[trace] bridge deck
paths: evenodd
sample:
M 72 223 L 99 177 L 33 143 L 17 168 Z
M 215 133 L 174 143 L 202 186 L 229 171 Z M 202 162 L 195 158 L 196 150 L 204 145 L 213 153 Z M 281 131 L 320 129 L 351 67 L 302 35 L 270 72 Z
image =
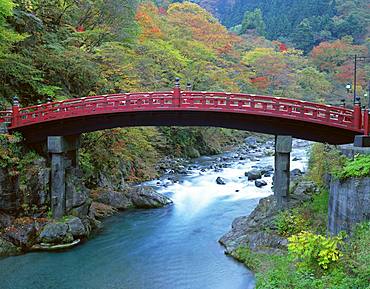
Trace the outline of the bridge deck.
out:
M 49 103 L 22 108 L 13 105 L 12 111 L 0 112 L 0 122 L 10 121 L 9 130 L 23 132 L 27 140 L 32 142 L 43 140 L 49 135 L 69 135 L 102 129 L 115 127 L 173 125 L 196 126 L 214 126 L 232 128 L 275 134 L 287 134 L 300 138 L 336 144 L 352 142 L 355 135 L 363 133 L 362 116 L 350 109 L 291 99 L 236 93 L 179 91 L 176 87 L 174 91 L 164 92 L 149 92 L 129 93 L 88 97 Z

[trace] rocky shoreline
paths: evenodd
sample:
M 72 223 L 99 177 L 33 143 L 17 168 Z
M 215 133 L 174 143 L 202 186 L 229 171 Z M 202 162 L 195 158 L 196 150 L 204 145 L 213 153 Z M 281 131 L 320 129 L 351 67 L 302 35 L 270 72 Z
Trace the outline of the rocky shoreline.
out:
M 0 226 L 1 230 L 0 237 L 0 257 L 16 255 L 36 250 L 59 250 L 66 249 L 86 240 L 102 229 L 101 219 L 112 215 L 118 211 L 130 209 L 145 209 L 162 207 L 172 203 L 170 199 L 156 192 L 150 187 L 139 186 L 131 187 L 127 186 L 124 191 L 115 191 L 104 189 L 97 191 L 91 192 L 86 202 L 88 205 L 85 214 L 79 212 L 78 216 L 74 215 L 73 211 L 68 215 L 59 220 L 55 220 L 43 217 L 14 217 L 3 212 L 0 213 Z
M 239 247 L 248 247 L 252 252 L 277 253 L 282 250 L 286 250 L 288 242 L 287 239 L 277 233 L 275 221 L 280 211 L 277 208 L 276 200 L 273 195 L 264 198 L 260 199 L 259 203 L 255 209 L 247 216 L 242 216 L 237 218 L 233 221 L 231 230 L 220 238 L 219 242 L 225 247 L 225 253 L 230 255 L 236 257 L 235 252 Z M 315 183 L 311 181 L 307 181 L 302 178 L 297 178 L 292 187 L 291 194 L 291 198 L 289 202 L 289 208 L 293 208 L 296 207 L 304 202 L 311 200 L 314 195 L 318 193 L 318 189 Z
M 72 169 L 67 175 L 67 205 L 69 206 L 68 215 L 59 220 L 51 220 L 47 213 L 38 211 L 27 215 L 23 214 L 13 217 L 14 213 L 0 212 L 0 257 L 19 254 L 34 250 L 55 250 L 68 248 L 88 239 L 102 228 L 101 219 L 112 215 L 119 211 L 131 209 L 145 209 L 162 207 L 173 203 L 169 198 L 156 192 L 155 188 L 141 184 L 123 184 L 118 188 L 110 183 L 109 176 L 103 177 L 105 181 L 104 187 L 93 190 L 87 189 L 81 181 L 81 172 Z M 216 158 L 212 158 L 212 162 L 196 163 L 186 159 L 168 157 L 158 162 L 157 168 L 161 176 L 154 187 L 165 186 L 179 181 L 181 175 L 187 175 L 190 171 L 198 168 L 204 174 L 208 169 L 217 172 L 221 175 L 214 181 L 220 185 L 226 184 L 227 180 L 222 177 L 222 170 L 236 162 L 248 160 L 255 161 L 274 154 L 274 141 L 268 138 L 262 138 L 251 136 L 246 138 L 243 144 Z M 37 160 L 34 169 L 26 177 L 30 184 L 28 191 L 37 193 L 34 202 L 40 207 L 44 207 L 49 201 L 46 187 L 49 181 L 47 168 L 44 160 Z M 273 172 L 272 166 L 262 166 L 256 165 L 249 171 L 244 173 L 247 179 L 254 182 L 256 187 L 261 187 L 268 184 L 260 178 L 272 176 Z M 240 235 L 232 233 L 229 237 L 223 238 L 221 242 L 228 248 L 232 248 L 232 236 Z M 233 222 L 237 232 L 243 223 L 240 218 Z M 8 190 L 15 189 L 8 186 Z

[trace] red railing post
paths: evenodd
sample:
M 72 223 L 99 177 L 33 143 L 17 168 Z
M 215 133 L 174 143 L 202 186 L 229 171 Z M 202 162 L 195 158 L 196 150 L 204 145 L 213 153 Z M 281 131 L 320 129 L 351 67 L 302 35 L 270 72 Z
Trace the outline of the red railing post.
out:
M 180 79 L 178 78 L 176 78 L 175 87 L 174 86 L 173 96 L 173 100 L 172 102 L 174 106 L 178 106 L 178 108 L 181 104 L 181 96 Z
M 361 129 L 362 127 L 362 115 L 360 102 L 356 100 L 355 105 L 354 103 L 353 118 L 353 127 L 356 129 Z
M 364 135 L 368 136 L 369 134 L 369 109 L 365 109 L 364 112 Z
M 19 123 L 19 112 L 20 104 L 17 96 L 13 97 L 12 111 L 11 126 L 14 127 L 18 125 Z

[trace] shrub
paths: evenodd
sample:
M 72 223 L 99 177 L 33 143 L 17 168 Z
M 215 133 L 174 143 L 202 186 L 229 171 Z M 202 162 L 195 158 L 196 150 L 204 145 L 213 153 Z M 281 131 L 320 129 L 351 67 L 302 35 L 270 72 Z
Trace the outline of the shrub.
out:
M 309 166 L 308 177 L 318 185 L 323 188 L 326 184 L 327 175 L 339 170 L 345 162 L 346 158 L 337 150 L 333 146 L 317 143 L 312 146 L 310 154 L 309 162 Z
M 344 166 L 340 170 L 336 170 L 334 173 L 335 177 L 339 178 L 340 179 L 344 179 L 352 177 L 365 177 L 370 175 L 370 155 L 358 155 L 352 160 L 348 160 L 346 161 Z
M 304 231 L 300 233 L 292 236 L 287 239 L 289 240 L 288 249 L 289 253 L 297 260 L 300 267 L 308 269 L 312 269 L 316 271 L 321 268 L 322 269 L 327 270 L 331 264 L 337 262 L 342 254 L 338 247 L 344 242 L 342 241 L 343 237 L 342 236 L 330 237 L 327 238 L 321 235 L 317 235 L 310 232 Z
M 248 268 L 254 271 L 256 271 L 258 268 L 260 264 L 259 260 L 256 257 L 255 253 L 251 252 L 250 248 L 246 247 L 240 247 L 234 252 L 233 253 L 233 257 L 234 257 L 245 264 Z
M 296 234 L 308 228 L 309 223 L 303 216 L 299 214 L 297 210 L 286 210 L 281 212 L 280 212 L 275 220 L 275 225 L 277 229 L 278 232 L 281 236 L 288 237 L 294 234 Z

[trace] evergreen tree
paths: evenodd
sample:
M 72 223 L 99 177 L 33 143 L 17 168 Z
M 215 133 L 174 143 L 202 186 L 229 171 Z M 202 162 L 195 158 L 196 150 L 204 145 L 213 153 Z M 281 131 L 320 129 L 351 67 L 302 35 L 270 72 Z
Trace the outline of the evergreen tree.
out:
M 261 9 L 255 9 L 254 11 L 250 12 L 247 11 L 244 16 L 240 33 L 242 34 L 246 32 L 247 30 L 254 29 L 258 34 L 263 36 L 266 32 L 265 30 L 266 26 L 264 22 Z

